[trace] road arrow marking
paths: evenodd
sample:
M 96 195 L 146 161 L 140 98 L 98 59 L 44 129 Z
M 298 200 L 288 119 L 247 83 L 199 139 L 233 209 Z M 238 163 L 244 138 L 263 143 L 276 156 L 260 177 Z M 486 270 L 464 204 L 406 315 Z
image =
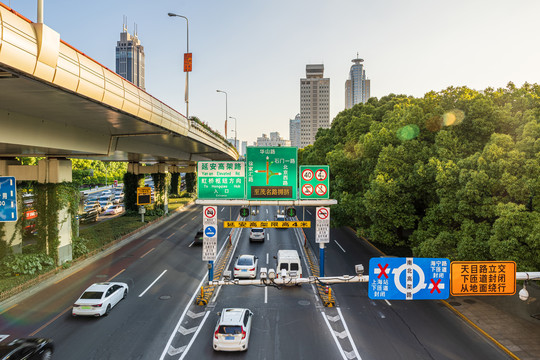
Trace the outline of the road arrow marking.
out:
M 338 321 L 340 318 L 340 316 L 339 315 L 333 316 L 327 315 L 328 320 L 334 322 Z
M 352 359 L 356 358 L 356 356 L 354 352 L 355 351 L 348 352 L 344 351 L 345 354 L 348 359 Z
M 334 331 L 335 335 L 341 339 L 343 339 L 347 337 L 347 331 L 344 331 L 340 332 Z
M 178 330 L 182 335 L 187 335 L 192 333 L 196 331 L 198 327 L 199 326 L 194 327 L 190 329 L 186 329 L 182 326 L 180 326 Z
M 183 346 L 177 349 L 171 346 L 169 346 L 168 354 L 171 356 L 174 356 L 179 354 L 183 352 L 187 346 Z
M 188 310 L 187 315 L 193 319 L 203 316 L 204 316 L 205 312 L 205 311 L 197 313 L 193 313 L 192 311 Z
M 0 335 L 0 342 L 1 342 L 10 336 L 11 335 Z

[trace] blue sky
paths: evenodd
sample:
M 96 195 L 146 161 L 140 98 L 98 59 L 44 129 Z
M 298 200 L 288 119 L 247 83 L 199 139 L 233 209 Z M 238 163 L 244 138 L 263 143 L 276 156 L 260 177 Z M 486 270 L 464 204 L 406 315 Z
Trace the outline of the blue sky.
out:
M 188 17 L 190 22 L 190 50 L 193 54 L 193 71 L 190 75 L 190 115 L 198 117 L 220 132 L 224 132 L 225 110 L 225 95 L 215 92 L 220 89 L 228 92 L 228 115 L 237 118 L 238 138 L 252 142 L 263 133 L 279 131 L 283 138 L 289 138 L 289 122 L 300 110 L 300 78 L 305 77 L 305 64 L 324 63 L 326 77 L 330 77 L 331 119 L 344 108 L 344 83 L 357 52 L 363 58 L 367 76 L 371 79 L 371 96 L 381 97 L 391 93 L 412 95 L 419 97 L 432 90 L 438 91 L 450 86 L 467 86 L 479 90 L 489 87 L 504 87 L 510 80 L 520 87 L 525 82 L 540 83 L 540 50 L 536 17 L 540 14 L 540 0 L 499 1 L 467 0 L 440 1 L 426 0 L 272 0 L 197 0 L 187 1 L 95 0 L 91 1 L 65 0 L 45 1 L 44 23 L 59 33 L 63 40 L 114 71 L 115 67 L 115 47 L 122 29 L 123 15 L 128 17 L 128 31 L 132 34 L 135 22 L 146 54 L 146 91 L 185 115 L 184 90 L 185 75 L 182 69 L 183 54 L 186 48 L 186 24 L 184 19 L 167 17 L 167 12 L 174 12 Z M 37 0 L 2 0 L 7 5 L 31 20 L 36 22 Z M 234 137 L 234 121 L 230 120 L 228 137 Z

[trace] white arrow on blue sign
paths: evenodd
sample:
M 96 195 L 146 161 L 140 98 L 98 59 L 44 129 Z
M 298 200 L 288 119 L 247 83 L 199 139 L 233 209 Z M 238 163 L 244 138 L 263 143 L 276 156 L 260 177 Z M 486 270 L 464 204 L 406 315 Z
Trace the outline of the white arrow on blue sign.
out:
M 371 258 L 369 266 L 369 279 L 368 294 L 370 299 L 405 300 L 417 300 L 426 299 L 435 300 L 446 299 L 449 297 L 450 277 L 450 260 L 443 258 L 403 258 L 382 257 L 378 258 Z
M 0 222 L 10 222 L 17 221 L 17 201 L 16 182 L 15 177 L 0 177 Z

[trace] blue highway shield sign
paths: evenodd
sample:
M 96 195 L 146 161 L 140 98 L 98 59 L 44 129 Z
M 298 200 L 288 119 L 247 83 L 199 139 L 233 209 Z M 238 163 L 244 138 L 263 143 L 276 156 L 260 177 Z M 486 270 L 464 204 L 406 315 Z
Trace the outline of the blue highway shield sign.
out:
M 380 257 L 370 259 L 369 268 L 369 279 L 368 294 L 370 299 L 405 300 L 438 300 L 449 298 L 450 279 L 450 261 L 445 258 L 406 258 Z
M 15 177 L 9 176 L 4 177 L 0 177 L 0 222 L 10 222 L 17 221 L 17 199 L 16 184 Z

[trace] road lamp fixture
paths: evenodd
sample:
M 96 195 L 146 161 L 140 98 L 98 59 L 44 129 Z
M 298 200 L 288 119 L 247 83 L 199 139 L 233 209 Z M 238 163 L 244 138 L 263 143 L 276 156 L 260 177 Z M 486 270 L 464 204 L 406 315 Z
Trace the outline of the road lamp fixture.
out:
M 235 117 L 229 116 L 229 118 L 234 119 L 235 123 L 235 130 L 234 128 L 235 135 L 234 146 L 236 147 L 237 151 L 239 147 L 237 143 L 237 119 Z
M 189 52 L 189 22 L 187 17 L 173 13 L 168 13 L 168 17 L 180 17 L 186 20 L 187 32 L 187 50 L 184 56 L 184 72 L 186 72 L 185 94 L 186 112 L 186 118 L 189 119 L 189 73 L 191 70 L 191 55 Z M 189 67 L 186 65 L 189 60 Z
M 228 111 L 228 96 L 227 92 L 220 90 L 216 90 L 216 92 L 224 93 L 226 97 L 226 113 L 225 130 L 225 138 L 227 138 L 227 129 Z

